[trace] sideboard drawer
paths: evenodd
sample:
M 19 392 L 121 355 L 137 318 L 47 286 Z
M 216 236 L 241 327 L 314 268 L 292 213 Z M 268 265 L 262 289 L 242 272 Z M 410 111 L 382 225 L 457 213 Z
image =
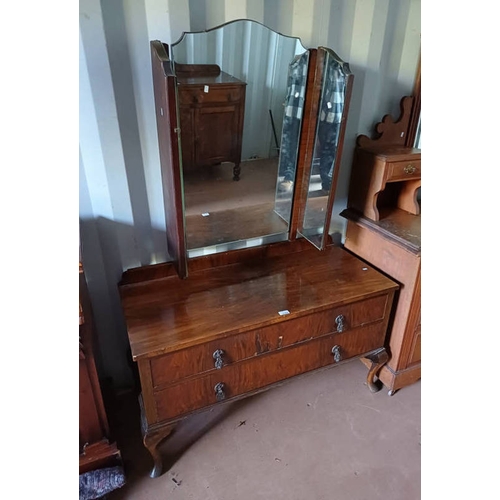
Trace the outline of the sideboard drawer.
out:
M 204 87 L 196 88 L 181 88 L 179 92 L 179 98 L 180 104 L 185 105 L 199 104 L 208 103 L 213 104 L 218 103 L 222 104 L 238 102 L 242 99 L 245 86 L 241 85 L 230 87 L 224 87 L 208 86 L 208 91 L 204 92 Z
M 306 342 L 265 356 L 261 356 L 228 366 L 225 370 L 211 372 L 197 378 L 189 379 L 155 392 L 154 397 L 159 421 L 171 419 L 217 403 L 267 386 L 294 376 L 343 361 L 369 352 L 383 345 L 385 334 L 385 323 L 376 323 L 355 330 L 342 333 L 336 333 Z M 334 355 L 332 351 L 336 346 L 338 355 Z M 217 387 L 219 387 L 219 399 L 217 395 Z
M 358 327 L 383 320 L 386 314 L 388 295 L 383 295 L 355 303 L 286 321 L 282 321 L 273 325 L 198 345 L 158 357 L 151 360 L 151 370 L 153 385 L 156 388 L 170 384 L 182 379 L 211 371 L 224 371 L 231 365 L 242 360 L 284 348 L 300 342 L 322 336 L 334 332 L 343 331 L 347 332 Z
M 421 179 L 421 160 L 411 160 L 413 161 L 396 162 L 387 164 L 387 182 L 398 181 L 413 179 Z

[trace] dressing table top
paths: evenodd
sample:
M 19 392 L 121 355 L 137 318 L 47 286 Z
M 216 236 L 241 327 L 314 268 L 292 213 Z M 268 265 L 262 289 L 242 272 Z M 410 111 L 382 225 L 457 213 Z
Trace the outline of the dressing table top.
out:
M 123 310 L 125 314 L 133 359 L 152 357 L 237 333 L 285 321 L 329 308 L 378 295 L 397 288 L 396 284 L 339 247 L 330 246 L 321 252 L 313 249 L 266 258 L 262 255 L 251 260 L 216 267 L 200 269 L 190 273 L 189 279 L 181 280 L 176 275 L 135 284 L 120 286 Z M 283 311 L 290 311 L 285 315 L 279 315 Z

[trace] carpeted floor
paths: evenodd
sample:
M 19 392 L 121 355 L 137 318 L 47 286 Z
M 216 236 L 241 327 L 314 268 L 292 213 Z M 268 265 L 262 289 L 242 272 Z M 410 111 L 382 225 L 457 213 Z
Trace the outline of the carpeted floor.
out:
M 123 459 L 128 484 L 108 495 L 109 500 L 211 499 L 216 500 L 420 500 L 420 382 L 399 391 L 391 398 L 385 389 L 375 394 L 370 393 L 365 384 L 366 369 L 359 360 L 355 361 L 303 376 L 257 396 L 203 413 L 184 421 L 174 436 L 160 445 L 166 462 L 171 467 L 161 476 L 152 480 L 148 475 L 153 462 L 141 442 L 137 399 L 126 398 L 122 401 L 119 424 L 114 428 Z

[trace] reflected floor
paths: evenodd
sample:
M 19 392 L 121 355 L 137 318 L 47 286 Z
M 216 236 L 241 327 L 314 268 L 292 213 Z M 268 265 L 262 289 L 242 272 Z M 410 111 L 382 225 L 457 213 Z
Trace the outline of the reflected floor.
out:
M 274 234 L 287 233 L 288 224 L 274 211 L 278 165 L 278 158 L 253 160 L 241 162 L 240 181 L 233 181 L 233 164 L 228 162 L 184 173 L 184 182 L 187 248 L 192 249 L 244 240 Z
M 221 211 L 274 202 L 277 178 L 278 158 L 254 160 L 245 161 L 241 163 L 240 181 L 233 181 L 233 163 L 225 162 L 221 164 L 184 172 L 184 182 L 185 212 L 186 216 L 216 211 Z
M 274 210 L 274 201 L 267 203 L 220 211 L 213 211 L 204 216 L 200 214 L 186 216 L 186 236 L 188 249 L 194 249 L 212 245 L 216 245 L 274 234 L 287 233 L 288 225 Z

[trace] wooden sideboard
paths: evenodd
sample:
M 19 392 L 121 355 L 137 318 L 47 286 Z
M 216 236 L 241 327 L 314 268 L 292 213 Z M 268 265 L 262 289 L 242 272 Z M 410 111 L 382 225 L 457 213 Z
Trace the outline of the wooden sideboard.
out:
M 375 140 L 363 135 L 358 137 L 352 167 L 347 209 L 340 214 L 348 220 L 344 247 L 398 282 L 401 288 L 396 295 L 394 312 L 390 322 L 386 345 L 389 349 L 390 359 L 380 372 L 380 380 L 388 387 L 390 396 L 401 388 L 415 382 L 421 378 L 421 231 L 420 202 L 417 197 L 421 183 L 421 151 L 407 144 L 413 139 L 408 135 L 419 99 L 408 96 L 401 99 L 401 116 L 395 121 L 387 114 L 376 128 L 380 135 Z
M 121 455 L 116 443 L 109 441 L 110 431 L 103 400 L 94 357 L 94 340 L 95 332 L 91 306 L 84 271 L 80 262 L 79 271 L 79 407 L 79 439 L 80 443 L 79 458 L 79 474 L 100 468 L 121 464 Z
M 216 65 L 182 65 L 176 64 L 176 70 L 178 85 L 178 97 L 180 117 L 182 157 L 183 166 L 187 171 L 206 167 L 224 162 L 233 162 L 233 180 L 239 180 L 245 103 L 245 95 L 246 83 L 224 72 Z
M 381 369 L 379 377 L 392 395 L 399 389 L 421 379 L 421 235 L 420 216 L 410 214 L 398 208 L 381 210 L 381 221 L 374 221 L 351 209 L 346 210 L 341 214 L 348 219 L 345 242 L 345 247 L 389 276 L 400 284 L 400 290 L 396 295 L 394 313 L 389 326 L 388 337 L 386 342 L 390 356 L 388 363 Z
M 134 269 L 125 272 L 119 287 L 133 358 L 137 363 L 141 382 L 144 443 L 154 459 L 152 478 L 162 474 L 162 461 L 157 445 L 172 432 L 177 421 L 212 406 L 246 397 L 301 374 L 361 357 L 366 358 L 370 366 L 367 382 L 372 391 L 380 390 L 374 376 L 388 359 L 384 344 L 396 284 L 343 249 L 331 246 L 320 253 L 304 240 L 192 259 L 190 277 L 180 281 L 171 263 Z

